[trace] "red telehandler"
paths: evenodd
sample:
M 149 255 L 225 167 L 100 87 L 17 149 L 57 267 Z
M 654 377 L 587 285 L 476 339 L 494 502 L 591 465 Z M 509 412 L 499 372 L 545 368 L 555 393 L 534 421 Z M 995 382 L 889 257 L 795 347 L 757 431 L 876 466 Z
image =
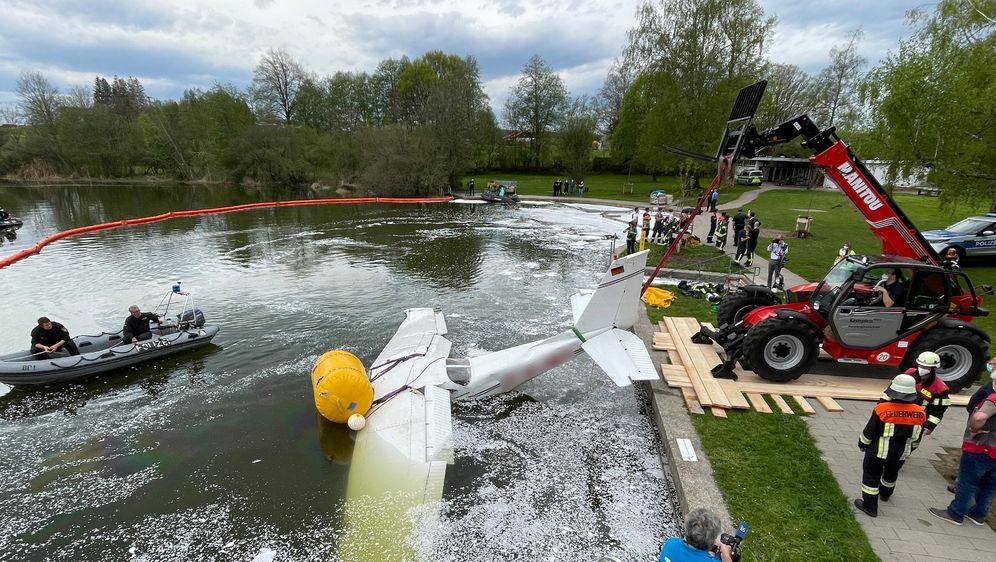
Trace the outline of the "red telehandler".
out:
M 968 386 L 976 379 L 987 356 L 990 337 L 970 321 L 975 317 L 988 315 L 968 276 L 942 261 L 905 214 L 848 146 L 838 137 L 833 127 L 822 131 L 804 114 L 760 133 L 751 123 L 767 83 L 762 81 L 740 90 L 716 156 L 708 160 L 721 162 L 720 169 L 732 170 L 739 157 L 752 158 L 759 149 L 802 138 L 802 146 L 812 151 L 811 164 L 821 169 L 846 195 L 882 243 L 882 256 L 846 256 L 819 282 L 788 288 L 785 302 L 767 286 L 752 285 L 741 288 L 720 302 L 716 331 L 704 327 L 692 339 L 698 343 L 718 342 L 724 349 L 728 360 L 712 369 L 715 377 L 736 378 L 732 368 L 740 358 L 745 358 L 757 375 L 780 383 L 796 379 L 812 367 L 821 349 L 838 362 L 910 368 L 919 352 L 936 351 L 942 360 L 937 374 L 955 391 Z M 700 210 L 706 194 L 702 196 L 683 229 Z M 658 269 L 674 249 L 669 247 Z M 686 151 L 675 151 L 690 156 L 697 156 Z

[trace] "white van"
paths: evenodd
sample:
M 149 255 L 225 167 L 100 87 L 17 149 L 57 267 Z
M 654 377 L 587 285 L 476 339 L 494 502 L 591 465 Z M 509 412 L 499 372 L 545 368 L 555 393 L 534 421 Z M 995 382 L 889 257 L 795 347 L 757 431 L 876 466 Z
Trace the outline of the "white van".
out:
M 763 174 L 762 170 L 756 169 L 750 170 L 742 170 L 736 177 L 736 183 L 742 185 L 760 185 L 763 180 Z

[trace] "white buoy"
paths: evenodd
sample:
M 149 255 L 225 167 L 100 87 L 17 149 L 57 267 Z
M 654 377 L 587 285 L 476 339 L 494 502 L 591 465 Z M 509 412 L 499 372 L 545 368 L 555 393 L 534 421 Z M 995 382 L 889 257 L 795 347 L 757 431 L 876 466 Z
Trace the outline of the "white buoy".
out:
M 355 431 L 361 430 L 365 427 L 366 421 L 364 416 L 359 414 L 352 414 L 348 419 L 347 423 L 349 428 Z

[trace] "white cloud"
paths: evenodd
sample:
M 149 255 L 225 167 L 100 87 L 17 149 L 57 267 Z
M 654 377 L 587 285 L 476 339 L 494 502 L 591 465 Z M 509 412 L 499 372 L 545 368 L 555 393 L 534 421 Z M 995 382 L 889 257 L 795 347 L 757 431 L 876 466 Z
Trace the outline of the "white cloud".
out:
M 176 0 L 166 3 L 156 0 L 0 0 L 4 4 L 0 27 L 0 98 L 12 90 L 20 72 L 38 69 L 62 86 L 92 82 L 94 74 L 141 77 L 151 95 L 176 98 L 187 87 L 210 87 L 213 81 L 246 85 L 261 54 L 270 48 L 283 48 L 320 76 L 338 71 L 373 71 L 379 61 L 389 57 L 416 57 L 433 48 L 479 59 L 484 87 L 499 115 L 505 96 L 531 54 L 538 54 L 560 73 L 572 95 L 596 93 L 613 58 L 621 53 L 641 0 L 469 0 L 361 0 L 347 4 L 321 1 L 229 0 Z M 863 27 L 866 37 L 859 50 L 874 64 L 907 30 L 902 24 L 903 13 L 913 4 L 896 1 L 838 0 L 834 1 L 760 0 L 765 9 L 781 19 L 769 50 L 771 60 L 796 64 L 813 73 L 825 64 L 830 47 L 843 42 L 854 28 Z

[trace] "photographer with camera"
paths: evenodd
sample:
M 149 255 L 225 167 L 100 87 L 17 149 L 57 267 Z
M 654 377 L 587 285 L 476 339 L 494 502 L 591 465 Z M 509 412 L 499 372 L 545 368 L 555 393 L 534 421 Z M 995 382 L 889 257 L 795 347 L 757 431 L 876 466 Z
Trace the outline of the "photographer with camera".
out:
M 721 525 L 719 518 L 710 511 L 701 508 L 690 511 L 685 519 L 685 535 L 683 539 L 675 537 L 664 542 L 659 558 L 659 562 L 679 562 L 712 561 L 718 559 L 724 562 L 734 562 L 733 547 L 727 540 L 720 541 Z
M 780 233 L 767 247 L 769 254 L 768 274 L 767 285 L 770 289 L 773 285 L 773 282 L 777 280 L 787 258 L 788 249 L 788 245 L 784 240 L 784 236 Z

